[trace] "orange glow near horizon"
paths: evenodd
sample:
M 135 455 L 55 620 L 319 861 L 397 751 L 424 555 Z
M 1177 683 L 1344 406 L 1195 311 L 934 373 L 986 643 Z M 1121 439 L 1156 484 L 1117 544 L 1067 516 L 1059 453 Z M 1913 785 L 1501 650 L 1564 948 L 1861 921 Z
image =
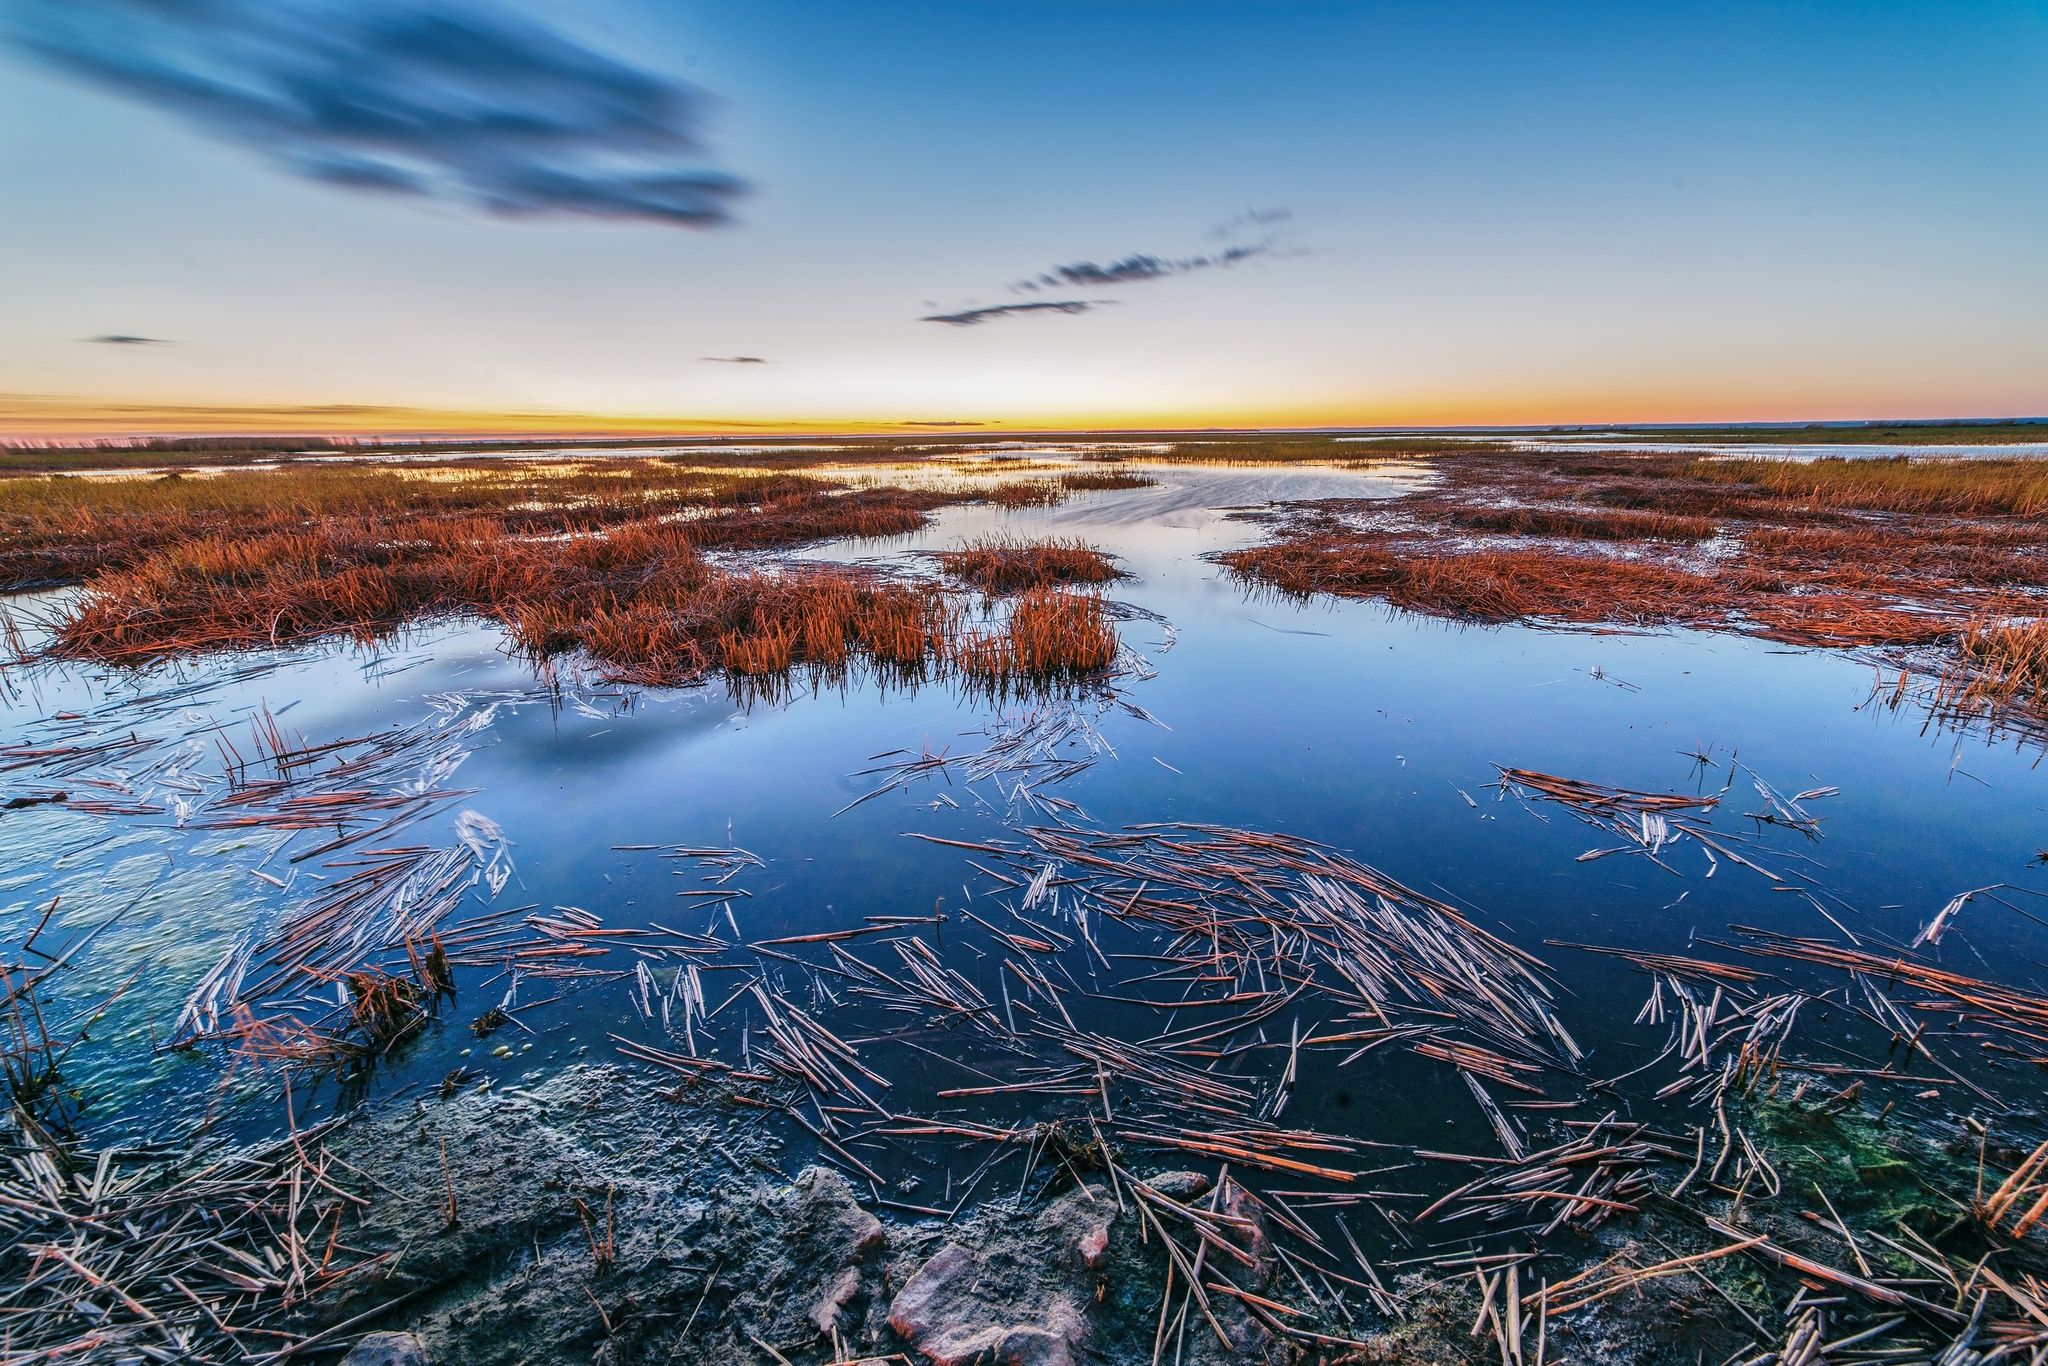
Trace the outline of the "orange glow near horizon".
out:
M 1487 428 L 1979 419 L 2022 416 L 1991 404 L 1969 412 L 1909 403 L 1882 407 L 1868 399 L 1830 403 L 1622 397 L 1453 396 L 1255 411 L 1037 413 L 1024 417 L 979 420 L 838 418 L 739 418 L 649 414 L 472 411 L 384 405 L 189 405 L 9 397 L 0 398 L 0 440 L 32 445 L 204 436 L 417 439 L 513 438 L 576 440 L 641 437 L 916 436 L 1058 433 L 1253 431 L 1397 428 Z

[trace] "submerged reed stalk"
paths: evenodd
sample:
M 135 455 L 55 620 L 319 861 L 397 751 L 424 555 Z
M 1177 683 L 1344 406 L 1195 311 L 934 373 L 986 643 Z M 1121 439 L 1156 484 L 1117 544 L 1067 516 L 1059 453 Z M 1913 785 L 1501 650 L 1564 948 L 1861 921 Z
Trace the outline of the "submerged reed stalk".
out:
M 1973 621 L 1958 637 L 1954 658 L 1937 685 L 1937 708 L 1963 714 L 1994 715 L 2013 710 L 2048 715 L 2048 619 Z

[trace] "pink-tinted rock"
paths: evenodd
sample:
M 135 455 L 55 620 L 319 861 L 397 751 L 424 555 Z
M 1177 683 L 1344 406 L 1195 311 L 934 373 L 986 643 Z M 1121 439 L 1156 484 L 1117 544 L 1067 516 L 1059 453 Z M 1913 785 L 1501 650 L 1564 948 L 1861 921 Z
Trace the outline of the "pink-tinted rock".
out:
M 952 1289 L 964 1277 L 970 1277 L 976 1264 L 973 1255 L 964 1247 L 949 1243 L 927 1261 L 904 1285 L 892 1301 L 889 1316 L 890 1328 L 915 1343 L 932 1332 L 937 1323 L 937 1313 Z
M 392 1332 L 373 1332 L 360 1339 L 343 1359 L 342 1366 L 427 1366 L 428 1358 L 423 1341 L 412 1333 Z
M 1109 1238 L 1109 1224 L 1106 1220 L 1085 1230 L 1078 1241 L 1078 1250 L 1085 1265 L 1090 1269 L 1099 1269 L 1105 1260 Z
M 897 1293 L 889 1312 L 889 1325 L 934 1366 L 1075 1366 L 1075 1349 L 1087 1338 L 1088 1326 L 1081 1312 L 1064 1294 L 1025 1309 L 992 1303 L 981 1296 L 984 1266 L 974 1254 L 957 1244 L 947 1244 L 918 1269 Z M 1027 1315 L 1030 1322 L 1013 1321 Z
M 949 1334 L 939 1340 L 920 1344 L 920 1349 L 935 1366 L 1073 1366 L 1074 1359 L 1071 1346 L 1065 1334 L 1033 1326 L 991 1326 L 968 1336 Z

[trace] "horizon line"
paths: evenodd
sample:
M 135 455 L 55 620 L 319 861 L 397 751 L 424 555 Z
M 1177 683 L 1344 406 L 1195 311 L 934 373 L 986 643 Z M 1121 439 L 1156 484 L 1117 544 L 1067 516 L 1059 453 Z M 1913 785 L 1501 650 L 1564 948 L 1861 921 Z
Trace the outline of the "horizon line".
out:
M 126 403 L 66 417 L 10 415 L 0 400 L 0 447 L 28 450 L 135 445 L 158 441 L 304 441 L 363 447 L 514 442 L 615 442 L 636 445 L 675 441 L 737 443 L 767 439 L 863 441 L 923 437 L 936 443 L 1071 437 L 1333 436 L 1532 435 L 1616 432 L 1791 431 L 2048 425 L 2048 415 L 1959 415 L 1559 420 L 1510 422 L 1187 422 L 1031 423 L 1008 420 L 766 421 L 574 414 L 456 412 L 376 405 L 312 405 L 282 408 L 180 408 Z

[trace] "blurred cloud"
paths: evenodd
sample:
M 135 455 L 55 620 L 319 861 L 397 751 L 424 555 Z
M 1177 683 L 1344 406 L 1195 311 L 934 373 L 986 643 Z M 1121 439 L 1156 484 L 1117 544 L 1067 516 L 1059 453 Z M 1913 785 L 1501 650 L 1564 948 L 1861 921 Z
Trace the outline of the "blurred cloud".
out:
M 1250 209 L 1234 215 L 1210 230 L 1208 237 L 1213 240 L 1229 240 L 1244 236 L 1248 231 L 1258 229 L 1269 229 L 1292 221 L 1294 216 L 1291 210 L 1284 208 Z
M 444 0 L 0 0 L 0 24 L 13 44 L 65 72 L 177 114 L 215 136 L 256 148 L 293 173 L 335 184 L 459 203 L 505 214 L 568 214 L 710 228 L 729 221 L 729 203 L 746 188 L 735 177 L 704 169 L 698 131 L 703 96 L 691 87 L 633 67 L 494 5 Z
M 750 356 L 712 357 L 708 356 L 698 358 L 705 362 L 729 364 L 760 365 L 769 363 L 765 358 Z
M 1105 305 L 1110 301 L 1063 300 L 1059 301 L 1045 301 L 987 307 L 946 314 L 927 315 L 920 320 L 958 326 L 973 326 L 1006 317 L 1038 313 L 1080 314 Z
M 1272 230 L 1292 220 L 1292 213 L 1284 208 L 1244 211 L 1208 231 L 1207 238 L 1232 244 L 1197 255 L 1169 258 L 1146 253 L 1133 253 L 1104 265 L 1089 260 L 1057 265 L 1032 277 L 1016 281 L 1009 286 L 1012 291 L 1026 293 L 1075 288 L 1102 288 L 1154 281 L 1197 272 L 1231 267 L 1246 259 L 1296 254 L 1281 251 Z M 956 313 L 928 315 L 923 320 L 965 326 L 1033 312 L 1083 313 L 1113 301 L 1063 300 L 973 309 Z M 1265 234 L 1257 240 L 1245 240 L 1255 229 Z
M 148 345 L 169 344 L 166 340 L 125 334 L 107 334 L 85 339 L 92 343 L 127 346 L 132 345 Z
M 1016 282 L 1013 288 L 1028 291 L 1066 286 L 1109 286 L 1155 280 L 1212 268 L 1226 267 L 1248 258 L 1270 254 L 1273 248 L 1269 242 L 1249 245 L 1236 245 L 1212 254 L 1178 259 L 1167 259 L 1147 254 L 1134 254 L 1105 267 L 1087 261 L 1056 266 L 1034 278 Z

